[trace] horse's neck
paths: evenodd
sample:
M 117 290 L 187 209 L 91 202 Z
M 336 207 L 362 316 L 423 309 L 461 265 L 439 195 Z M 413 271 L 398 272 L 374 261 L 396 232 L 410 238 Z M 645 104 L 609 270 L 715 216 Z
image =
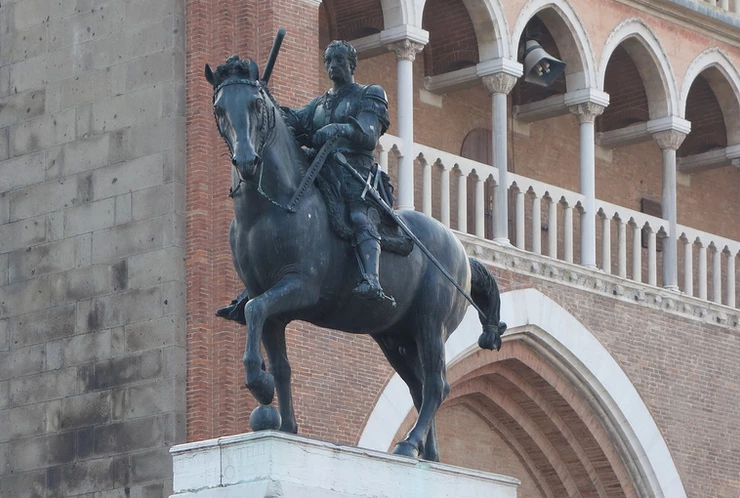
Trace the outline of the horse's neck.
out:
M 255 197 L 250 202 L 266 203 L 268 207 L 278 205 L 286 206 L 297 190 L 307 168 L 305 155 L 287 127 L 279 117 L 272 135 L 268 140 L 262 152 L 262 163 L 259 167 L 255 178 L 246 185 L 239 186 L 240 182 L 236 169 L 232 169 L 232 191 L 237 188 L 245 190 L 244 195 L 251 191 Z
M 270 141 L 265 147 L 264 155 L 265 181 L 269 175 L 276 186 L 280 189 L 282 195 L 287 191 L 289 199 L 298 187 L 306 169 L 306 157 L 293 137 L 289 129 L 278 116 L 273 136 Z

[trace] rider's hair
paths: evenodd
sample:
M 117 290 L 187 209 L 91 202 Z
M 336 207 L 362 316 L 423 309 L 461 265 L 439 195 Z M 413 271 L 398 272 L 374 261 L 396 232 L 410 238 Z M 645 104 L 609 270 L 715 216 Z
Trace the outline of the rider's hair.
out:
M 338 49 L 340 48 L 346 51 L 349 60 L 352 73 L 354 73 L 357 63 L 357 52 L 355 48 L 349 43 L 343 40 L 333 40 L 327 47 L 324 55 L 324 59 L 326 59 L 326 54 L 332 49 Z

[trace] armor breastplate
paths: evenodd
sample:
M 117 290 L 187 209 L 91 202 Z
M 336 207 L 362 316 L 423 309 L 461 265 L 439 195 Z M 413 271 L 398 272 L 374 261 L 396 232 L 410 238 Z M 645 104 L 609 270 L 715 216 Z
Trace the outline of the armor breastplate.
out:
M 328 91 L 319 99 L 314 112 L 312 122 L 312 127 L 314 132 L 331 123 L 349 123 L 349 116 L 356 117 L 358 108 L 364 87 L 356 83 L 351 83 L 346 89 L 340 90 L 340 95 L 330 95 Z

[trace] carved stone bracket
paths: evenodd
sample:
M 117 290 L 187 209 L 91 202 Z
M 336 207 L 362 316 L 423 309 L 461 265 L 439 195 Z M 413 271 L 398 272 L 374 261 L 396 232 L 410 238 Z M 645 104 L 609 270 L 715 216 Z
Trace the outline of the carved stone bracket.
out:
M 508 95 L 516 83 L 518 78 L 510 74 L 501 72 L 490 75 L 487 75 L 482 78 L 483 83 L 491 94 L 501 94 Z
M 680 147 L 686 136 L 686 134 L 682 132 L 674 130 L 667 130 L 659 132 L 653 134 L 654 139 L 662 150 L 669 149 L 676 150 Z
M 405 60 L 414 61 L 417 53 L 423 50 L 424 45 L 420 43 L 412 41 L 408 39 L 389 44 L 388 48 L 395 53 L 397 60 Z
M 592 102 L 585 102 L 569 107 L 569 111 L 574 115 L 578 116 L 580 123 L 594 123 L 596 117 L 602 114 L 606 107 Z

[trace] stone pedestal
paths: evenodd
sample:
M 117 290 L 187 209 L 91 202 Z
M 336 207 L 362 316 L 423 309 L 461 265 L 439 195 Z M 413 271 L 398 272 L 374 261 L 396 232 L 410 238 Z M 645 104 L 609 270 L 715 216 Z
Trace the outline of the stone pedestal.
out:
M 181 498 L 398 498 L 436 498 L 516 498 L 519 481 L 514 478 L 396 456 L 376 451 L 337 445 L 272 431 L 265 431 L 179 445 L 172 448 L 174 471 L 174 497 Z

